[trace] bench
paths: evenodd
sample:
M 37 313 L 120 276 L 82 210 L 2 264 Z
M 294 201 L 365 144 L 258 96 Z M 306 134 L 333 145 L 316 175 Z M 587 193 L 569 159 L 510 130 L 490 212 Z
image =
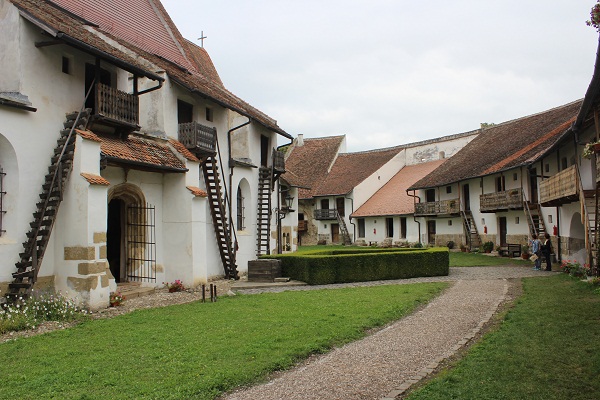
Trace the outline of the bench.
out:
M 519 244 L 508 244 L 505 246 L 500 248 L 499 254 L 500 256 L 513 257 L 520 257 L 521 255 L 521 245 Z

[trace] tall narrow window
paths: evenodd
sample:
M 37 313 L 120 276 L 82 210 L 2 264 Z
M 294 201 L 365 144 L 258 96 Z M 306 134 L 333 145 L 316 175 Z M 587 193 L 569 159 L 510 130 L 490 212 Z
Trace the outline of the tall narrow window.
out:
M 240 230 L 244 230 L 245 228 L 245 214 L 244 199 L 241 187 L 238 187 L 237 196 L 237 229 Z
M 206 106 L 205 112 L 206 120 L 210 122 L 213 121 L 213 110 L 211 108 L 207 107 Z
M 0 236 L 1 236 L 6 232 L 3 228 L 3 218 L 6 211 L 4 208 L 4 196 L 6 193 L 4 186 L 4 178 L 6 174 L 3 170 L 1 166 L 0 167 Z

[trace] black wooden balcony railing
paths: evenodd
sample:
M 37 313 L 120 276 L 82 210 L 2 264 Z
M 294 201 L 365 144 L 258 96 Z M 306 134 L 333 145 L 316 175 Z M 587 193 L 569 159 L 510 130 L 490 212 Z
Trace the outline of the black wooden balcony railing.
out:
M 415 216 L 441 215 L 448 215 L 457 214 L 460 212 L 459 201 L 458 199 L 452 199 L 448 200 L 445 200 L 433 202 L 415 203 Z
M 179 124 L 179 141 L 189 150 L 196 154 L 199 153 L 212 154 L 216 154 L 216 128 L 205 126 L 196 122 L 192 122 L 188 123 L 183 123 Z
M 335 209 L 316 209 L 314 215 L 316 220 L 333 220 L 337 219 L 337 214 L 336 216 L 337 210 Z
M 573 165 L 551 177 L 540 182 L 539 189 L 540 204 L 543 206 L 557 206 L 578 200 L 579 196 L 576 165 Z
M 498 192 L 480 195 L 480 212 L 493 212 L 512 209 L 524 209 L 523 199 L 522 188 L 516 188 Z
M 95 111 L 94 116 L 100 118 L 105 122 L 118 126 L 122 125 L 127 127 L 138 128 L 139 118 L 139 101 L 138 96 L 126 93 L 115 88 L 99 83 L 97 83 L 95 93 Z

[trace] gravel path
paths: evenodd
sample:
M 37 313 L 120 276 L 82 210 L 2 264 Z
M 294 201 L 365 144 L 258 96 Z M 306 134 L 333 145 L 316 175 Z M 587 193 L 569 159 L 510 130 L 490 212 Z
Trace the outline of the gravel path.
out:
M 231 400 L 274 399 L 393 399 L 433 371 L 444 360 L 453 355 L 472 339 L 491 318 L 505 299 L 509 286 L 508 279 L 552 274 L 552 272 L 534 271 L 529 267 L 501 267 L 452 268 L 449 276 L 442 277 L 324 286 L 328 288 L 439 281 L 454 281 L 453 285 L 423 309 L 389 326 L 362 340 L 348 344 L 325 355 L 316 357 L 301 366 L 281 374 L 268 383 L 237 391 L 223 398 Z M 289 288 L 284 290 L 314 290 L 320 287 Z M 255 290 L 245 292 L 281 291 L 281 289 Z

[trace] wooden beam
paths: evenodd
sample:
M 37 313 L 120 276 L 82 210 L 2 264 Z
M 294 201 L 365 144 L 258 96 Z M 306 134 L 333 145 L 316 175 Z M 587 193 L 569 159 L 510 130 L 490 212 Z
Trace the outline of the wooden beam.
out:
M 39 41 L 35 42 L 35 46 L 38 48 L 44 47 L 61 44 L 63 43 L 62 41 L 57 39 L 52 39 L 54 40 L 43 41 Z

